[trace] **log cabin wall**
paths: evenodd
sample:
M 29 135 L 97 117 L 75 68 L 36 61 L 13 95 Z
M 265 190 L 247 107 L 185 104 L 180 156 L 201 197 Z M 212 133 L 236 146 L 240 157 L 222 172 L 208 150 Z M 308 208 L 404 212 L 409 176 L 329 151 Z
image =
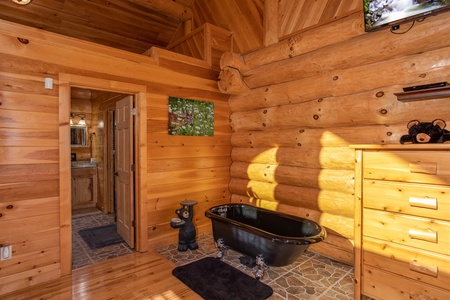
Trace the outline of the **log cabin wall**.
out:
M 243 55 L 224 54 L 221 63 L 222 69 L 219 86 L 222 91 L 232 94 L 229 101 L 231 111 L 232 139 L 232 158 L 230 190 L 232 202 L 246 202 L 312 219 L 324 225 L 328 231 L 328 237 L 324 243 L 315 244 L 311 249 L 322 254 L 347 263 L 353 263 L 354 155 L 348 144 L 398 144 L 401 136 L 407 133 L 406 123 L 414 118 L 428 122 L 440 117 L 450 123 L 450 110 L 447 99 L 433 99 L 425 101 L 399 102 L 393 93 L 402 92 L 402 87 L 445 81 L 450 82 L 450 25 L 448 21 L 450 12 L 428 17 L 405 34 L 392 34 L 389 29 L 368 33 L 363 32 L 363 13 L 359 10 L 331 23 L 313 27 L 272 45 Z M 409 24 L 401 25 L 401 30 L 408 28 Z
M 0 21 L 0 66 L 2 82 L 0 89 L 0 243 L 12 245 L 12 259 L 0 262 L 0 295 L 28 286 L 53 279 L 69 272 L 63 263 L 69 260 L 66 248 L 70 250 L 70 217 L 60 209 L 61 199 L 60 192 L 70 190 L 68 186 L 60 186 L 60 179 L 63 173 L 67 175 L 71 170 L 60 170 L 63 160 L 70 166 L 70 156 L 60 158 L 59 147 L 66 147 L 69 153 L 71 145 L 60 145 L 59 127 L 69 125 L 69 107 L 66 116 L 59 116 L 59 83 L 60 73 L 89 77 L 93 87 L 112 80 L 146 87 L 146 116 L 144 132 L 147 137 L 138 147 L 145 150 L 147 177 L 146 195 L 142 195 L 139 206 L 146 209 L 146 223 L 138 225 L 140 231 L 148 233 L 144 241 L 137 241 L 143 250 L 176 241 L 178 232 L 170 227 L 169 223 L 181 200 L 194 199 L 200 202 L 194 208 L 199 234 L 210 231 L 210 221 L 203 216 L 203 210 L 210 206 L 230 201 L 230 195 L 228 191 L 230 158 L 230 135 L 228 97 L 217 90 L 217 74 L 204 62 L 157 49 L 151 52 L 151 57 L 135 54 L 45 32 L 5 21 Z M 215 135 L 211 137 L 168 136 L 168 96 L 172 96 L 215 102 Z M 54 80 L 54 89 L 44 89 L 44 80 L 47 76 Z M 20 42 L 18 37 L 25 39 Z

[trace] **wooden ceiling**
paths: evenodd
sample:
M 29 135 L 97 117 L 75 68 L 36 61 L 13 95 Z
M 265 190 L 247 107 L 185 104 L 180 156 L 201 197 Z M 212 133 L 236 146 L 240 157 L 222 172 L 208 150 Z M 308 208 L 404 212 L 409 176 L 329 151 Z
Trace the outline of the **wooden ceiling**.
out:
M 60 34 L 137 53 L 141 53 L 153 46 L 165 48 L 171 40 L 175 32 L 183 23 L 186 18 L 192 18 L 192 11 L 189 7 L 194 0 L 64 0 L 34 0 L 28 5 L 17 5 L 11 0 L 1 0 L 0 5 L 0 18 L 9 21 L 22 24 Z
M 233 32 L 234 44 L 233 51 L 239 53 L 251 51 L 262 47 L 264 43 L 264 16 L 265 2 L 276 2 L 278 13 L 277 19 L 278 27 L 276 31 L 280 40 L 300 30 L 322 23 L 328 22 L 345 15 L 350 11 L 361 8 L 362 0 L 306 0 L 302 1 L 294 0 L 34 0 L 28 5 L 17 5 L 11 0 L 0 0 L 0 18 L 9 21 L 80 39 L 136 53 L 143 53 L 153 46 L 166 48 L 170 43 L 182 38 L 186 33 L 208 23 Z

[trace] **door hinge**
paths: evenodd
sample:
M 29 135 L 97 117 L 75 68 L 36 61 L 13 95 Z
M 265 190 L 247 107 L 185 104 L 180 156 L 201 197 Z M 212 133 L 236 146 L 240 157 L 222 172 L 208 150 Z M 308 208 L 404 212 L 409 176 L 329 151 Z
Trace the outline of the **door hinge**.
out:
M 135 170 L 135 164 L 131 164 L 130 169 L 133 173 Z
M 135 116 L 136 114 L 136 108 L 131 108 L 131 115 Z
M 133 227 L 135 227 L 135 220 L 132 220 L 131 225 Z

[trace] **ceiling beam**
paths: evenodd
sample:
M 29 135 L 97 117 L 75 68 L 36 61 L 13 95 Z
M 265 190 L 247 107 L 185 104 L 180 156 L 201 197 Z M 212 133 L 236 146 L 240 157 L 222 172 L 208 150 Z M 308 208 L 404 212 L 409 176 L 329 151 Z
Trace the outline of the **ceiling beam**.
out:
M 192 9 L 176 2 L 172 0 L 129 0 L 129 1 L 148 8 L 171 18 L 183 22 L 189 20 L 193 18 L 193 14 Z

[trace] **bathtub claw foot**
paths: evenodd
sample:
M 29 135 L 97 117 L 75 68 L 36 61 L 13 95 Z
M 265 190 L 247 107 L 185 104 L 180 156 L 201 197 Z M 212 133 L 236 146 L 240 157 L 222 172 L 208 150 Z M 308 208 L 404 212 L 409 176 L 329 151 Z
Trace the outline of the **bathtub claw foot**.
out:
M 221 259 L 224 257 L 225 253 L 228 248 L 225 244 L 222 238 L 219 238 L 215 243 L 216 248 L 220 249 L 218 250 L 220 251 L 216 254 L 216 258 Z
M 255 278 L 258 280 L 262 279 L 264 277 L 264 273 L 267 268 L 268 270 L 268 266 L 265 264 L 263 256 L 260 254 L 256 256 L 256 265 L 257 269 L 255 274 Z

